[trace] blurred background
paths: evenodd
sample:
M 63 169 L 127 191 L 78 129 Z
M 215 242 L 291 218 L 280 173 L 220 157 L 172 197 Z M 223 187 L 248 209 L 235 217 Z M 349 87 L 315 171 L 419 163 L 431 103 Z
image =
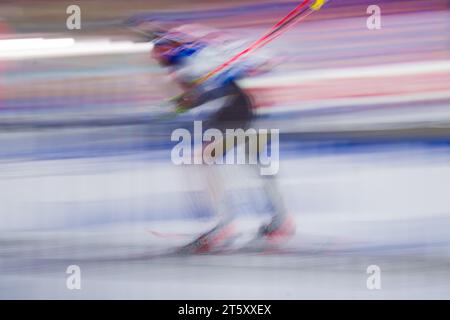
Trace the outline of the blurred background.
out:
M 40 1 L 0 1 L 0 298 L 65 298 L 239 299 L 360 298 L 379 299 L 450 298 L 450 6 L 447 0 L 335 0 L 266 47 L 283 60 L 271 73 L 243 80 L 241 84 L 251 93 L 257 104 L 255 126 L 280 128 L 280 171 L 277 179 L 286 206 L 297 222 L 297 234 L 280 252 L 176 256 L 164 254 L 208 228 L 213 220 L 202 179 L 188 169 L 174 166 L 170 160 L 171 131 L 192 121 L 188 116 L 162 120 L 159 116 L 173 94 L 166 72 L 150 58 L 151 45 L 123 24 L 129 17 L 149 14 L 164 17 L 178 24 L 197 23 L 225 30 L 244 39 L 256 39 L 299 3 L 295 1 L 200 1 L 150 0 Z M 245 233 L 267 217 L 267 205 L 248 178 L 235 172 L 229 200 L 236 209 Z M 82 290 L 66 289 L 66 267 L 77 264 L 82 270 Z M 67 7 L 76 3 L 81 9 L 81 30 L 66 30 Z M 366 286 L 368 265 L 378 265 L 382 273 L 382 289 L 371 291 Z M 380 6 L 382 29 L 370 31 L 366 25 L 368 5 Z

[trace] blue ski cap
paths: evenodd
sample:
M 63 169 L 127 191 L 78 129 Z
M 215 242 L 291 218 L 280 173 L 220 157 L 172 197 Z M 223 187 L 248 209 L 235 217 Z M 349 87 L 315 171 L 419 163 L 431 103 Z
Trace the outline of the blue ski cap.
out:
M 156 41 L 154 44 L 155 47 L 162 46 L 167 46 L 171 49 L 166 50 L 162 55 L 165 59 L 171 65 L 176 65 L 182 63 L 186 58 L 195 54 L 205 46 L 200 43 L 195 43 L 190 42 L 186 43 L 180 43 L 163 37 Z
M 168 31 L 163 35 L 160 36 L 154 43 L 155 47 L 160 46 L 168 46 L 170 49 L 164 52 L 163 57 L 172 65 L 174 65 L 182 63 L 186 57 L 190 57 L 208 45 L 210 41 L 216 37 L 219 32 L 214 29 L 208 28 L 200 25 L 190 24 L 174 28 Z

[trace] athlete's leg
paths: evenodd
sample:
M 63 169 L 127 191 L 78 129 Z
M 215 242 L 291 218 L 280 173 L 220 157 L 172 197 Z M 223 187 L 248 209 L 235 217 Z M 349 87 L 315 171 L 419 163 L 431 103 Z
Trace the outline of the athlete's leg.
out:
M 250 107 L 247 100 L 242 98 L 241 92 L 237 91 L 234 84 L 231 84 L 223 90 L 228 97 L 226 105 L 205 125 L 206 128 L 213 129 L 218 129 L 222 134 L 223 139 L 219 139 L 204 145 L 200 155 L 195 155 L 201 157 L 206 163 L 201 166 L 202 176 L 205 182 L 207 190 L 214 212 L 215 216 L 218 220 L 217 225 L 211 230 L 203 234 L 180 250 L 181 252 L 198 253 L 208 252 L 226 243 L 231 237 L 234 230 L 232 222 L 234 217 L 233 209 L 228 206 L 225 184 L 222 175 L 222 169 L 220 165 L 215 164 L 216 159 L 223 158 L 227 150 L 226 135 L 226 128 L 244 127 L 247 122 L 247 118 L 241 114 L 241 108 L 245 116 L 248 112 L 245 109 Z M 203 152 L 207 146 L 215 150 L 214 154 L 208 154 Z
M 258 166 L 254 166 L 257 170 L 256 174 L 260 176 L 262 180 L 263 189 L 266 197 L 269 203 L 272 215 L 271 222 L 264 224 L 260 227 L 259 235 L 275 241 L 279 241 L 289 238 L 295 231 L 295 224 L 292 217 L 288 214 L 278 185 L 278 181 L 275 174 L 273 175 L 266 175 L 262 176 L 260 172 L 261 167 L 260 165 L 260 161 L 258 161 Z M 270 135 L 260 133 L 258 137 L 258 151 L 259 155 L 266 150 L 267 146 L 272 145 L 270 139 Z

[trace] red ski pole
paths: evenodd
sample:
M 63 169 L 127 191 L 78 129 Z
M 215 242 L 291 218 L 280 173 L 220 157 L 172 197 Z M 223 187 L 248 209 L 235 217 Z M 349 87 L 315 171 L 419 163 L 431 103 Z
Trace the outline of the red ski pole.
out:
M 276 38 L 298 22 L 302 20 L 308 16 L 313 12 L 319 10 L 324 4 L 327 0 L 315 0 L 313 4 L 309 7 L 306 7 L 311 0 L 303 0 L 303 2 L 301 3 L 269 30 L 261 37 L 244 50 L 240 52 L 221 65 L 211 71 L 204 76 L 196 80 L 195 83 L 197 85 L 202 83 L 221 71 L 242 57 L 265 45 L 271 41 Z M 305 16 L 300 16 L 304 11 L 305 7 L 311 11 Z

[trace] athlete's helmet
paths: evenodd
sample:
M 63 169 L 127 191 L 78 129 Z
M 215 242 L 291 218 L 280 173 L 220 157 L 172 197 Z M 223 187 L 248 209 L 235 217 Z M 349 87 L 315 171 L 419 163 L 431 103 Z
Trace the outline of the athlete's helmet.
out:
M 186 57 L 194 54 L 206 46 L 211 42 L 218 41 L 222 33 L 214 29 L 195 24 L 191 24 L 187 25 L 183 25 L 172 29 L 166 32 L 158 38 L 154 40 L 154 47 L 151 56 L 164 65 L 171 65 L 179 63 Z

